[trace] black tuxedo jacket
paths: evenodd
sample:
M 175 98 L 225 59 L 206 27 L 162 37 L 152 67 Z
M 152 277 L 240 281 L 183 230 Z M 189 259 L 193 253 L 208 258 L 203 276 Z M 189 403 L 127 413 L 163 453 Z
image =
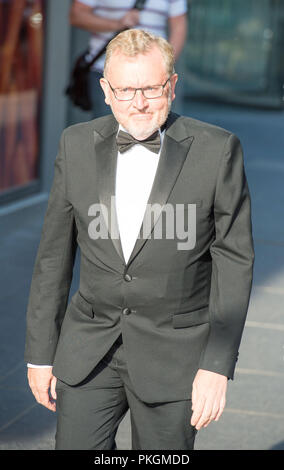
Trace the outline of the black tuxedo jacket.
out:
M 81 383 L 109 349 L 118 336 L 122 333 L 130 377 L 137 395 L 148 403 L 189 399 L 194 376 L 200 367 L 233 378 L 250 295 L 254 254 L 251 229 L 250 196 L 244 172 L 242 150 L 238 138 L 226 130 L 189 118 L 170 113 L 168 120 L 159 163 L 148 202 L 158 208 L 145 235 L 138 237 L 129 261 L 125 263 L 119 238 L 90 236 L 90 222 L 95 219 L 90 206 L 100 204 L 110 211 L 115 189 L 117 152 L 116 137 L 118 124 L 112 115 L 67 128 L 63 133 L 55 165 L 55 173 L 34 270 L 27 313 L 27 333 L 25 359 L 34 364 L 53 364 L 53 374 L 70 385 Z M 166 205 L 183 210 L 186 217 L 188 207 L 196 207 L 196 243 L 190 250 L 178 249 L 179 238 L 175 232 L 171 238 L 167 237 L 165 224 L 161 223 Z M 80 248 L 81 259 L 79 288 L 67 306 L 76 247 Z M 159 238 L 151 236 L 159 222 L 163 236 Z M 105 212 L 101 222 L 109 229 Z

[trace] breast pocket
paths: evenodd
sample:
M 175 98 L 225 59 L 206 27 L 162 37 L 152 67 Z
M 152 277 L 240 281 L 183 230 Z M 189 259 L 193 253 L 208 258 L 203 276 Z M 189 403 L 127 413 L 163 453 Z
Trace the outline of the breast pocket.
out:
M 188 327 L 200 325 L 205 323 L 209 323 L 209 313 L 208 306 L 206 306 L 202 308 L 197 310 L 181 313 L 177 313 L 173 314 L 172 321 L 173 328 L 186 328 Z

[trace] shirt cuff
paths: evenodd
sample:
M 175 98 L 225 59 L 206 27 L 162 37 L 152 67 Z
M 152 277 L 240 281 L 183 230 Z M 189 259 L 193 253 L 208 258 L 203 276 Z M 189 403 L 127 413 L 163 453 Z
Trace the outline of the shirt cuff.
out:
M 53 367 L 50 365 L 36 365 L 28 363 L 27 362 L 27 367 L 32 368 L 44 368 Z

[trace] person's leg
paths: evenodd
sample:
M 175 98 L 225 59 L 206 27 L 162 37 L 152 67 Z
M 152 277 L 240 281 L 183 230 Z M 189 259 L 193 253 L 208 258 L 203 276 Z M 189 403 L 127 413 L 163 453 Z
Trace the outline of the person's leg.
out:
M 115 354 L 116 360 L 116 368 L 123 382 L 130 411 L 132 442 L 132 450 L 149 450 L 153 449 L 160 450 L 192 450 L 194 447 L 194 442 L 197 431 L 190 423 L 192 412 L 192 403 L 191 399 L 180 401 L 165 403 L 148 404 L 140 400 L 136 394 L 127 369 L 127 361 L 125 355 L 124 345 L 123 344 L 117 350 Z
M 129 404 L 131 421 L 132 437 L 132 450 L 193 450 L 195 438 L 197 431 L 190 423 L 192 413 L 191 406 L 192 402 L 189 400 L 165 403 L 148 404 L 141 401 L 130 389 L 126 388 L 127 399 Z
M 111 450 L 116 448 L 115 441 L 115 436 L 120 423 L 128 409 L 128 405 L 123 384 L 119 376 L 113 368 L 107 365 L 113 360 L 108 353 L 86 380 L 76 386 L 70 386 L 58 380 L 56 388 L 57 396 L 57 413 L 56 450 Z
M 89 79 L 90 93 L 93 105 L 93 109 L 92 113 L 93 115 L 93 119 L 109 114 L 111 114 L 111 108 L 105 102 L 105 96 L 99 81 L 102 76 L 101 72 L 91 71 L 89 75 Z

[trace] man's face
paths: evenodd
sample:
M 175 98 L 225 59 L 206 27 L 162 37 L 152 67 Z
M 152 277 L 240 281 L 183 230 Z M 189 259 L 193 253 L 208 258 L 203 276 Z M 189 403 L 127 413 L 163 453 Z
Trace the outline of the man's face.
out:
M 111 106 L 112 111 L 117 121 L 134 137 L 139 140 L 145 139 L 158 129 L 165 121 L 170 110 L 171 102 L 175 97 L 174 91 L 177 79 L 177 74 L 172 75 L 165 87 L 162 96 L 158 98 L 150 99 L 145 98 L 140 90 L 136 91 L 135 97 L 130 101 L 121 101 L 117 100 L 108 83 L 114 88 L 142 88 L 151 86 L 164 84 L 169 77 L 162 54 L 157 46 L 153 46 L 150 52 L 146 54 L 139 54 L 134 57 L 129 57 L 117 51 L 112 56 L 109 62 L 108 66 L 106 79 L 102 78 L 100 82 L 105 94 L 105 100 L 107 104 Z

